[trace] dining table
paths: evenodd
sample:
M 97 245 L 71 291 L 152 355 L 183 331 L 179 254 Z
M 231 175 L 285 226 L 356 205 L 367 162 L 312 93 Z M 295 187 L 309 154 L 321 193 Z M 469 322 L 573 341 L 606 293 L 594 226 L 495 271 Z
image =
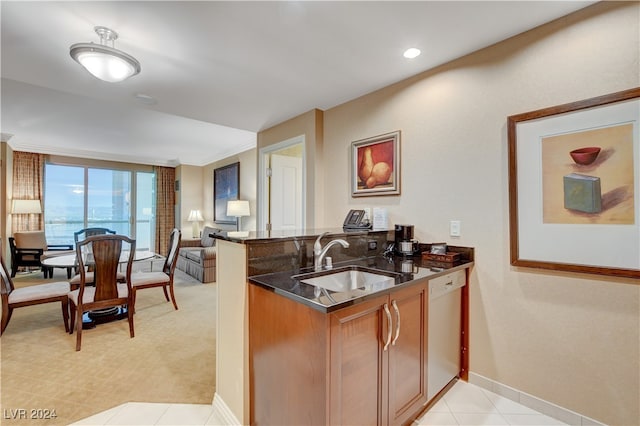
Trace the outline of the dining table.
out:
M 67 269 L 67 278 L 72 279 L 72 271 L 76 269 L 78 265 L 76 252 L 62 255 L 49 257 L 42 260 L 41 263 L 43 267 L 52 269 L 55 268 L 62 268 Z M 152 259 L 162 257 L 151 251 L 145 250 L 136 250 L 134 256 L 134 262 Z M 129 251 L 122 251 L 120 258 L 120 263 L 122 264 L 127 262 L 129 257 Z M 53 278 L 53 273 L 51 273 L 47 276 Z M 153 262 L 151 262 L 151 270 L 153 270 Z
M 127 317 L 127 306 L 109 308 L 85 312 L 83 316 L 83 329 L 88 329 L 93 328 L 98 324 L 119 320 Z M 78 268 L 77 254 L 68 254 L 49 258 L 42 260 L 43 266 L 49 268 L 66 268 L 69 280 L 71 277 L 71 270 Z M 151 251 L 145 250 L 136 250 L 134 256 L 134 262 L 147 260 L 151 260 L 151 271 L 153 268 L 153 259 L 163 259 L 163 257 Z M 129 259 L 129 250 L 122 250 L 119 261 L 121 265 L 127 263 Z M 85 265 L 91 265 L 90 253 L 83 255 L 88 257 L 83 258 Z M 49 276 L 53 276 L 52 272 Z

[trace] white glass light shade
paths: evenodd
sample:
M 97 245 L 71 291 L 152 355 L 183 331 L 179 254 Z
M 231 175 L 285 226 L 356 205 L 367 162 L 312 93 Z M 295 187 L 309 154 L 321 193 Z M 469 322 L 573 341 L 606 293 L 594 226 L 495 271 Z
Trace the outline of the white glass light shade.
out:
M 12 209 L 12 214 L 38 214 L 42 213 L 41 205 L 40 200 L 13 200 Z
M 119 82 L 139 73 L 141 69 L 139 62 L 130 55 L 117 49 L 107 46 L 90 43 L 78 43 L 71 46 L 70 51 L 72 58 L 82 65 L 94 76 L 104 81 L 111 82 Z
M 200 210 L 191 210 L 187 220 L 191 222 L 203 221 L 204 220 L 201 214 Z
M 227 208 L 227 216 L 232 216 L 236 217 L 249 216 L 250 214 L 249 205 L 249 201 L 243 200 L 234 200 L 228 201 Z

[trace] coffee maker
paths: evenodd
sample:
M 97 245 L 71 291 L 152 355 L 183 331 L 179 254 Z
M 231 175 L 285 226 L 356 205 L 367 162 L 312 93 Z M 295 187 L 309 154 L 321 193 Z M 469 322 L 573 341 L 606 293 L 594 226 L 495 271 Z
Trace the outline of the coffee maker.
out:
M 417 250 L 418 243 L 414 239 L 414 225 L 395 224 L 395 250 L 396 254 L 405 255 L 410 255 L 414 254 Z

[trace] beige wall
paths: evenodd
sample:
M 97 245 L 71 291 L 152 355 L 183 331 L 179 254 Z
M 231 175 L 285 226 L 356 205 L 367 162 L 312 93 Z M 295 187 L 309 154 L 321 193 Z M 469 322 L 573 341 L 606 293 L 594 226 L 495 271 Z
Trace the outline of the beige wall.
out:
M 205 220 L 207 219 L 204 208 L 203 197 L 203 168 L 195 166 L 181 165 L 176 168 L 176 180 L 180 182 L 180 188 L 176 195 L 176 223 L 179 225 L 182 232 L 183 238 L 192 238 L 192 223 L 187 221 L 191 210 L 200 210 Z M 202 229 L 204 223 L 200 223 L 198 228 Z
M 331 159 L 331 172 L 324 175 L 325 198 L 321 204 L 325 219 L 318 226 L 339 226 L 348 209 L 363 206 L 387 206 L 391 223 L 415 223 L 416 237 L 423 242 L 443 241 L 475 247 L 477 256 L 471 285 L 470 371 L 484 376 L 608 424 L 638 424 L 640 392 L 640 287 L 638 281 L 510 267 L 509 260 L 509 222 L 506 116 L 640 86 L 639 56 L 640 52 L 639 2 L 627 3 L 602 3 L 392 86 L 324 112 L 324 159 Z M 402 196 L 353 199 L 350 195 L 349 158 L 350 141 L 401 129 Z M 451 219 L 461 220 L 461 237 L 449 238 L 448 225 Z
M 11 189 L 13 181 L 12 171 L 13 169 L 13 151 L 6 141 L 1 141 L 0 144 L 0 238 L 2 239 L 0 250 L 5 261 L 5 265 L 9 268 L 11 256 L 7 237 L 11 236 L 11 222 L 10 218 L 12 191 Z
M 257 185 L 257 164 L 256 149 L 250 149 L 239 154 L 208 165 L 202 168 L 202 187 L 203 191 L 201 195 L 203 214 L 205 220 L 205 224 L 210 225 L 227 230 L 235 230 L 235 225 L 219 224 L 214 224 L 213 199 L 213 179 L 214 169 L 228 165 L 236 162 L 240 162 L 240 187 L 239 198 L 250 202 L 250 217 L 243 217 L 241 221 L 241 230 L 251 231 L 256 229 L 256 211 L 257 205 L 256 201 Z
M 324 210 L 314 206 L 321 206 L 321 202 L 324 198 L 324 172 L 322 152 L 323 140 L 323 112 L 315 109 L 257 134 L 257 150 L 303 135 L 305 139 L 306 198 L 307 202 L 305 222 L 307 228 L 315 228 L 323 221 Z M 257 194 L 259 198 L 263 194 Z

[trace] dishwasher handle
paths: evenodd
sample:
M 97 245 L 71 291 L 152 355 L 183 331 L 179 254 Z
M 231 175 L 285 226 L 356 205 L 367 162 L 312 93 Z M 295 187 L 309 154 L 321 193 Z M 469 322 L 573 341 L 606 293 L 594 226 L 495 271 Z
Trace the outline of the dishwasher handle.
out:
M 429 291 L 430 297 L 432 300 L 447 294 L 463 287 L 467 284 L 463 281 L 458 281 L 456 283 L 454 279 L 450 279 L 447 281 L 442 281 L 434 283 L 430 283 Z

